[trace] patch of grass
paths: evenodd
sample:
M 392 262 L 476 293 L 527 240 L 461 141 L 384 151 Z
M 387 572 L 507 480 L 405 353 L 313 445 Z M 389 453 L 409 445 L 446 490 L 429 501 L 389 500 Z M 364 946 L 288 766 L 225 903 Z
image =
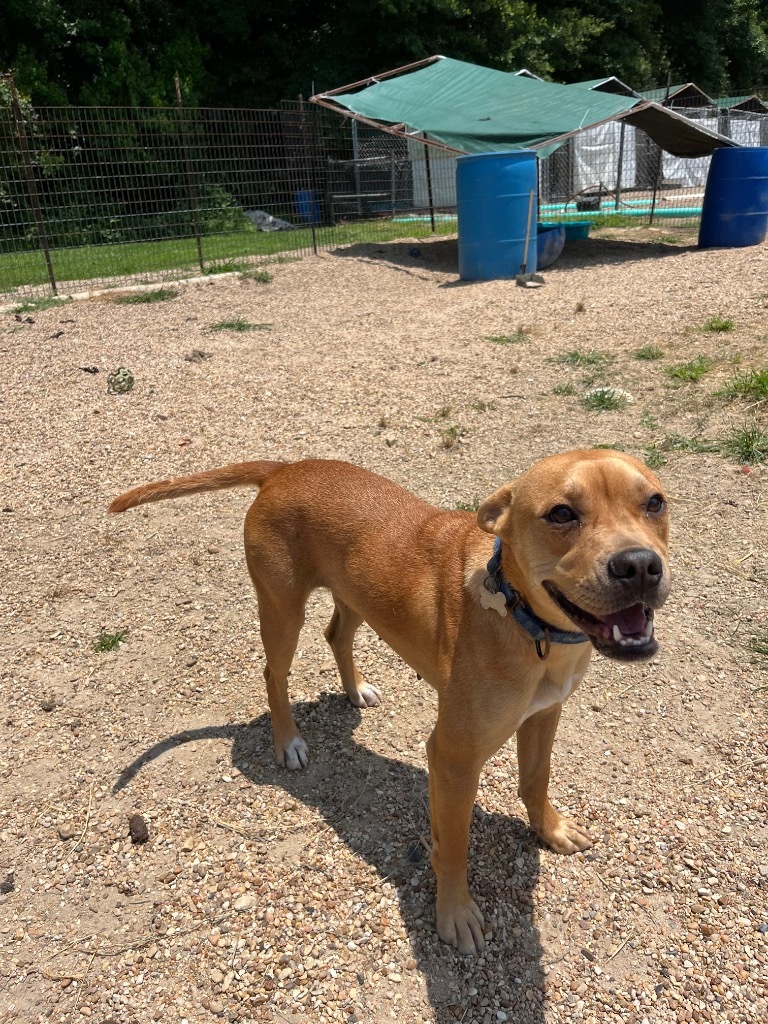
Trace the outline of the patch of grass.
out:
M 699 381 L 705 374 L 711 370 L 714 364 L 712 360 L 706 355 L 701 355 L 686 363 L 677 365 L 666 368 L 665 372 L 669 378 L 679 386 L 685 383 L 694 383 Z
M 759 370 L 752 370 L 737 375 L 727 382 L 717 394 L 722 397 L 732 400 L 740 398 L 760 401 L 768 399 L 768 368 Z
M 573 367 L 598 366 L 604 366 L 613 362 L 614 356 L 592 350 L 584 353 L 574 349 L 573 351 L 554 357 L 548 361 Z
M 644 451 L 643 455 L 645 463 L 650 469 L 655 470 L 661 469 L 667 464 L 668 460 L 661 449 L 658 445 L 653 445 Z
M 223 320 L 211 325 L 209 329 L 213 331 L 228 330 L 239 332 L 243 332 L 265 330 L 271 329 L 272 324 L 257 324 L 249 322 L 242 315 L 228 320 Z
M 722 439 L 721 446 L 723 453 L 743 464 L 754 464 L 768 461 L 768 432 L 755 422 L 751 423 L 745 423 L 742 427 L 734 429 L 731 434 Z
M 586 307 L 584 301 L 580 301 L 576 303 L 575 310 L 574 308 L 575 313 L 581 313 L 585 312 Z
M 710 316 L 705 322 L 701 329 L 705 332 L 729 332 L 733 330 L 735 325 L 733 320 L 729 318 L 722 318 L 718 316 Z
M 720 445 L 715 441 L 695 436 L 689 437 L 672 432 L 674 433 L 667 434 L 659 446 L 662 451 L 679 451 L 697 454 L 720 452 Z
M 768 634 L 761 634 L 750 638 L 747 647 L 753 652 L 763 657 L 768 657 Z
M 259 283 L 268 284 L 273 281 L 273 275 L 269 272 L 265 270 L 247 270 L 240 273 L 241 279 L 253 281 Z
M 228 259 L 214 263 L 206 264 L 204 272 L 207 275 L 214 275 L 228 273 L 239 273 L 242 275 L 249 273 L 252 269 L 250 264 L 244 260 L 235 258 L 236 259 Z
M 471 408 L 476 412 L 481 413 L 488 411 L 494 411 L 497 409 L 497 405 L 494 401 L 487 402 L 480 400 L 473 403 Z
M 634 355 L 636 359 L 641 360 L 650 361 L 657 360 L 663 357 L 663 350 L 659 347 L 654 345 L 648 344 L 635 351 Z
M 450 404 L 446 404 L 439 409 L 436 414 L 435 420 L 445 419 L 449 418 L 453 410 L 453 406 Z
M 460 501 L 455 504 L 455 508 L 460 511 L 477 512 L 480 506 L 480 499 L 478 495 L 475 495 L 471 502 L 464 502 Z
M 145 304 L 166 301 L 176 298 L 179 293 L 177 289 L 173 288 L 160 288 L 152 290 L 116 296 L 113 300 L 116 304 Z
M 587 394 L 581 399 L 581 403 L 584 408 L 589 411 L 610 411 L 622 409 L 627 405 L 627 398 L 612 388 L 601 388 Z
M 18 314 L 42 311 L 51 308 L 65 305 L 72 301 L 69 297 L 61 299 L 52 297 L 44 297 L 38 299 L 26 300 L 11 309 L 11 313 Z
M 593 450 L 626 451 L 626 449 L 621 444 L 615 443 L 600 443 L 592 445 Z
M 461 437 L 467 436 L 468 430 L 458 425 L 452 425 L 443 431 L 441 439 L 442 447 L 448 450 L 454 447 Z
M 501 345 L 518 344 L 526 342 L 530 333 L 530 329 L 520 326 L 516 331 L 510 334 L 485 336 L 484 340 L 488 341 L 492 343 Z
M 658 428 L 659 424 L 658 419 L 651 414 L 647 409 L 644 409 L 640 419 L 640 425 L 649 430 L 654 430 Z
M 119 648 L 120 643 L 124 641 L 127 635 L 127 630 L 119 631 L 115 633 L 110 633 L 102 630 L 93 646 L 94 650 L 99 653 L 105 653 L 113 651 Z
M 553 394 L 564 396 L 572 396 L 576 394 L 576 389 L 571 383 L 562 383 L 557 385 L 553 389 Z

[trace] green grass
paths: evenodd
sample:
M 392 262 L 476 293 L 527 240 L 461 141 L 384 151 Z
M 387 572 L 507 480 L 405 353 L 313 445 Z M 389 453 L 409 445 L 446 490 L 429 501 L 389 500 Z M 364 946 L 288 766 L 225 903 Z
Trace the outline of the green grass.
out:
M 471 407 L 475 412 L 482 413 L 489 411 L 495 411 L 497 408 L 497 404 L 493 401 L 486 402 L 486 401 L 481 400 L 473 403 Z
M 548 361 L 573 367 L 598 366 L 603 366 L 614 361 L 614 356 L 593 351 L 583 353 L 577 350 L 576 350 L 554 357 Z
M 485 336 L 484 340 L 500 345 L 504 345 L 524 343 L 528 340 L 529 330 L 520 326 L 513 334 Z
M 200 274 L 195 238 L 89 246 L 52 250 L 51 257 L 56 280 L 60 282 L 173 271 Z M 308 228 L 277 232 L 262 232 L 250 229 L 207 236 L 201 240 L 205 265 L 217 261 L 236 261 L 248 258 L 278 257 L 283 254 L 312 252 L 312 231 Z M 385 242 L 414 235 L 414 224 L 375 221 L 316 228 L 315 239 L 321 248 L 365 242 Z M 48 277 L 44 256 L 39 250 L 0 255 L 0 293 L 20 287 L 47 283 Z M 456 231 L 456 221 L 436 223 L 436 235 L 449 234 Z M 430 234 L 428 225 L 420 225 L 424 238 Z
M 635 351 L 634 355 L 636 359 L 641 360 L 650 361 L 657 360 L 663 357 L 663 350 L 657 346 L 648 344 Z
M 443 448 L 450 449 L 454 447 L 460 438 L 465 436 L 469 433 L 466 429 L 458 425 L 452 425 L 443 431 L 441 439 Z
M 94 650 L 99 653 L 105 653 L 113 651 L 119 648 L 120 643 L 124 641 L 127 635 L 127 630 L 119 631 L 115 633 L 109 633 L 103 630 L 93 645 Z
M 661 449 L 658 445 L 653 445 L 644 451 L 644 460 L 649 469 L 656 470 L 661 469 L 667 464 L 668 460 Z
M 571 383 L 562 383 L 557 385 L 553 389 L 553 394 L 561 396 L 572 396 L 576 394 L 576 389 Z
M 24 301 L 10 310 L 14 314 L 19 314 L 42 311 L 53 307 L 65 305 L 73 300 L 69 298 L 44 298 Z
M 475 495 L 471 502 L 465 502 L 459 501 L 455 503 L 455 508 L 460 511 L 477 512 L 480 506 L 480 499 L 478 495 Z
M 718 333 L 725 332 L 729 332 L 733 330 L 735 325 L 733 320 L 729 318 L 722 318 L 718 316 L 710 316 L 705 322 L 701 329 L 705 332 L 713 332 Z
M 672 432 L 674 433 L 667 434 L 659 446 L 662 451 L 679 451 L 697 454 L 720 452 L 720 445 L 715 441 L 695 436 L 689 437 Z
M 768 431 L 762 429 L 758 423 L 745 423 L 742 427 L 734 429 L 731 434 L 722 439 L 721 446 L 722 452 L 742 464 L 756 464 L 768 461 Z
M 589 411 L 610 411 L 622 409 L 627 405 L 627 399 L 612 388 L 599 389 L 587 394 L 581 399 L 581 403 L 584 408 Z
M 732 400 L 741 398 L 760 401 L 768 399 L 768 368 L 759 370 L 752 370 L 737 375 L 727 382 L 718 393 L 719 396 Z
M 213 331 L 231 330 L 237 332 L 244 332 L 266 330 L 271 329 L 272 324 L 258 324 L 249 322 L 242 315 L 228 320 L 223 320 L 211 325 L 209 329 Z
M 713 362 L 707 355 L 700 355 L 687 363 L 675 365 L 667 368 L 665 372 L 672 381 L 679 386 L 685 383 L 693 383 L 697 382 L 708 372 L 713 368 Z
M 649 430 L 656 430 L 659 425 L 659 420 L 655 417 L 646 409 L 644 409 L 640 419 L 640 425 Z
M 150 291 L 140 292 L 117 296 L 112 300 L 117 304 L 146 304 L 167 301 L 176 298 L 179 293 L 177 289 L 173 288 L 159 288 Z
M 271 283 L 273 279 L 273 275 L 269 272 L 265 270 L 251 270 L 241 271 L 241 278 L 259 283 L 266 284 Z

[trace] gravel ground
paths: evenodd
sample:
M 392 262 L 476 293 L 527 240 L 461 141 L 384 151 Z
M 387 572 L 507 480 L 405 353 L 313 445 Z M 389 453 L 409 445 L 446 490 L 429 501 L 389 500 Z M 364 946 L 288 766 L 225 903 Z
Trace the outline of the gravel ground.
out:
M 753 1024 L 768 1018 L 768 827 L 766 820 L 768 659 L 749 646 L 768 642 L 766 469 L 744 467 L 706 448 L 754 417 L 768 430 L 765 408 L 716 397 L 736 371 L 767 366 L 768 247 L 704 253 L 648 230 L 572 244 L 538 291 L 503 282 L 462 285 L 455 275 L 456 240 L 362 246 L 274 267 L 272 284 L 229 278 L 187 287 L 172 301 L 120 306 L 107 296 L 0 320 L 0 454 L 4 584 L 0 593 L 0 883 L 0 1020 L 76 1022 L 217 1021 L 575 1024 L 708 1021 Z M 149 506 L 115 519 L 104 514 L 109 499 L 134 484 L 250 458 L 341 457 L 383 473 L 439 505 L 469 507 L 540 456 L 597 443 L 650 454 L 673 498 L 673 596 L 657 618 L 660 655 L 640 667 L 595 658 L 587 680 L 567 705 L 555 747 L 552 801 L 588 827 L 597 843 L 587 854 L 561 858 L 536 845 L 516 796 L 514 744 L 490 760 L 482 778 L 471 836 L 470 883 L 489 925 L 488 949 L 480 959 L 458 957 L 433 931 L 434 882 L 429 865 L 425 742 L 436 712 L 433 693 L 365 627 L 358 638 L 360 668 L 386 695 L 381 707 L 361 712 L 345 703 L 322 631 L 331 611 L 328 594 L 313 596 L 292 677 L 292 699 L 313 759 L 307 771 L 289 774 L 273 765 L 256 610 L 242 556 L 241 528 L 249 494 L 229 492 Z M 585 391 L 610 383 L 635 399 L 617 411 L 587 411 L 579 401 Z M 700 381 L 675 387 L 665 369 L 706 354 L 713 365 Z M 106 374 L 124 364 L 135 376 L 130 394 L 107 395 Z M 258 331 L 210 330 L 233 317 L 268 326 Z M 581 366 L 554 360 L 573 351 L 613 357 Z M 734 320 L 733 331 L 705 332 L 701 327 L 713 315 Z M 111 653 L 93 649 L 99 635 L 125 633 Z M 638 360 L 633 353 L 650 343 L 664 350 L 659 360 Z

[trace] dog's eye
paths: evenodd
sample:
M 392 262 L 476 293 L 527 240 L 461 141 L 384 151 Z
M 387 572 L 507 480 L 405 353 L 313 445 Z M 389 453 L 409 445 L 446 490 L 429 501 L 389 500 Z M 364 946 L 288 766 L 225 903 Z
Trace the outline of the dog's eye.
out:
M 546 517 L 547 520 L 553 524 L 562 525 L 578 521 L 578 517 L 575 511 L 567 505 L 557 505 L 550 510 Z
M 665 502 L 663 498 L 660 494 L 653 494 L 648 500 L 646 508 L 648 513 L 653 514 L 657 514 L 663 511 L 665 507 Z

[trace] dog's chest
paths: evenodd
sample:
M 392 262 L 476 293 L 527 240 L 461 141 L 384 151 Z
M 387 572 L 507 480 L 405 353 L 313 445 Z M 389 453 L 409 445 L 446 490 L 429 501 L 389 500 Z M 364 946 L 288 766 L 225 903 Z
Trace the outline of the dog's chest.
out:
M 520 724 L 533 715 L 554 705 L 563 703 L 573 691 L 583 678 L 581 673 L 573 673 L 561 681 L 555 681 L 545 676 L 538 685 L 527 708 L 520 719 Z

